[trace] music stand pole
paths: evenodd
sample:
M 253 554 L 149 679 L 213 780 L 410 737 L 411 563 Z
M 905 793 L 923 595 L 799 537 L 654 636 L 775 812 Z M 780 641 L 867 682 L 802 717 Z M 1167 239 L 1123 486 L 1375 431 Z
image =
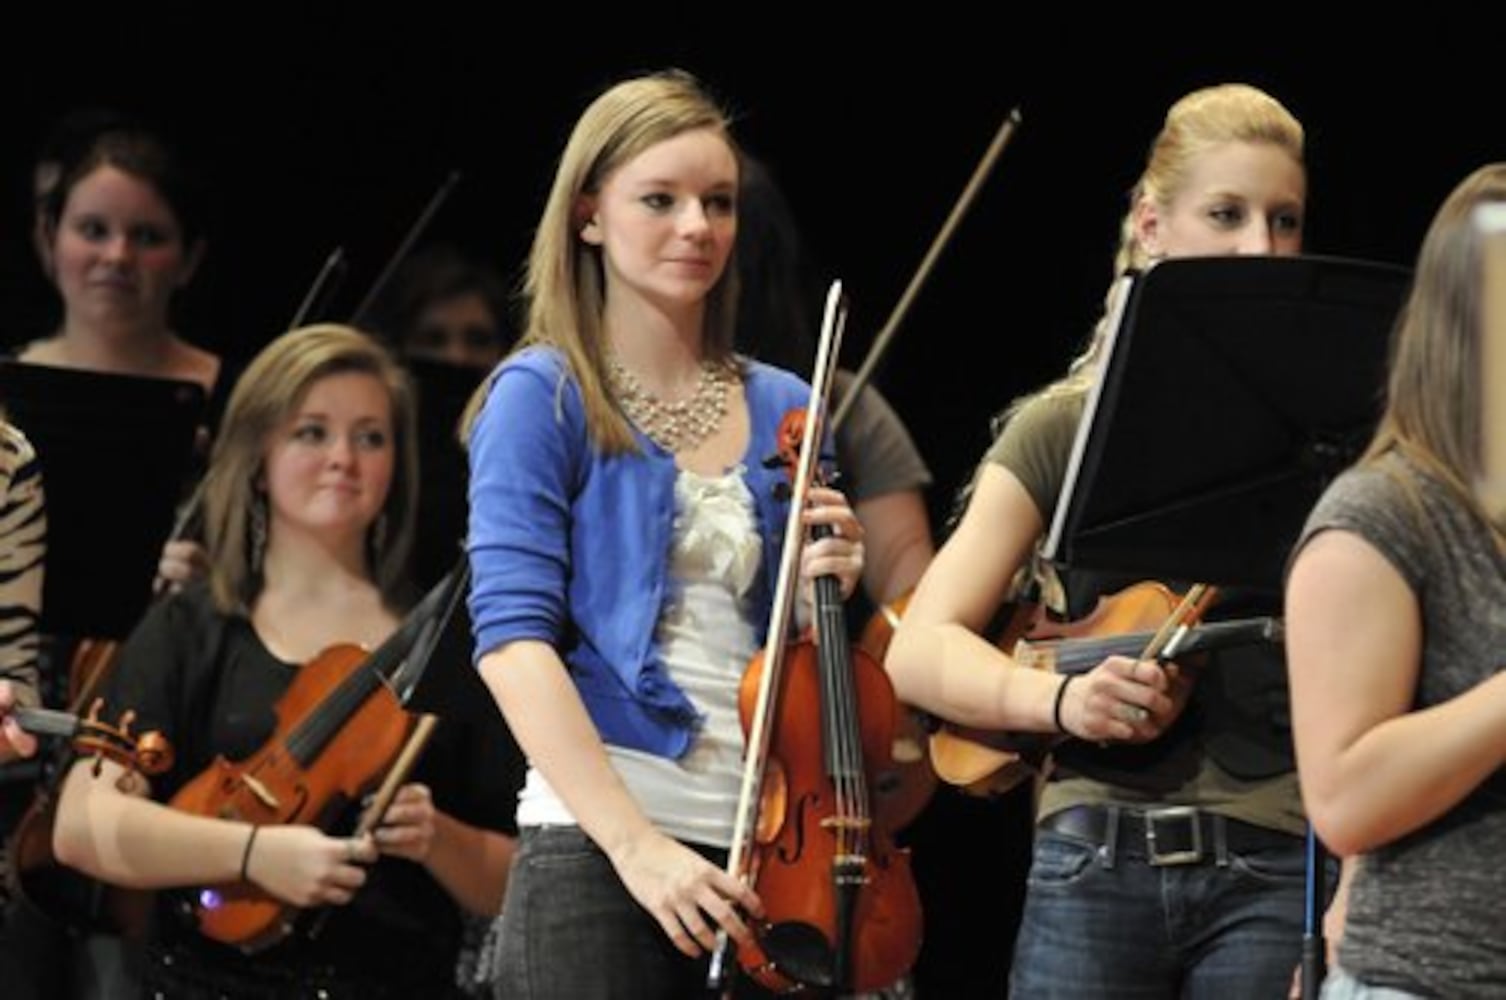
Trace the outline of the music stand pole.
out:
M 1317 1000 L 1326 974 L 1326 943 L 1323 930 L 1323 920 L 1326 895 L 1326 850 L 1309 822 L 1306 837 L 1306 887 L 1304 932 L 1301 961 L 1300 995 L 1303 1000 Z

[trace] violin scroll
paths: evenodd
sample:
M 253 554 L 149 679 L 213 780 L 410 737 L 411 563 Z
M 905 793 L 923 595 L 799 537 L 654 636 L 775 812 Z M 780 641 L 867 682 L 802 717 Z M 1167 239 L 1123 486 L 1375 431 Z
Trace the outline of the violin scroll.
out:
M 86 715 L 41 708 L 19 707 L 11 714 L 23 729 L 36 735 L 60 736 L 70 739 L 77 754 L 94 758 L 94 774 L 98 776 L 103 760 L 110 759 L 130 770 L 150 776 L 165 773 L 173 763 L 174 753 L 170 743 L 160 731 L 152 730 L 138 735 L 132 732 L 136 716 L 134 709 L 126 709 L 115 723 L 100 719 L 104 699 L 95 698 Z

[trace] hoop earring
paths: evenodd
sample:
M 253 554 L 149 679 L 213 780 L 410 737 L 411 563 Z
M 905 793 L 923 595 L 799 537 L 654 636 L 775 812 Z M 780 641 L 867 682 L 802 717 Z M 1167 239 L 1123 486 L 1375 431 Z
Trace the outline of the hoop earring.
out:
M 268 518 L 266 497 L 264 493 L 254 491 L 249 509 L 249 540 L 250 544 L 249 563 L 253 574 L 260 574 L 262 570 L 268 534 Z

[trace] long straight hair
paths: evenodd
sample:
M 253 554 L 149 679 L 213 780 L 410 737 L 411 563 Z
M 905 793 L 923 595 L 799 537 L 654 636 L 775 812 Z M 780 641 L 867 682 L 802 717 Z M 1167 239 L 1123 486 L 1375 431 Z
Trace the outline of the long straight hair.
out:
M 1492 163 L 1475 170 L 1455 187 L 1437 211 L 1421 246 L 1410 291 L 1393 331 L 1386 404 L 1376 432 L 1361 461 L 1366 463 L 1392 451 L 1401 453 L 1446 485 L 1463 503 L 1486 523 L 1491 524 L 1473 490 L 1483 472 L 1482 384 L 1483 264 L 1482 242 L 1472 219 L 1474 209 L 1482 204 L 1506 202 L 1506 163 Z M 1506 542 L 1499 528 L 1492 527 L 1498 542 Z
M 624 80 L 604 92 L 587 107 L 575 125 L 562 154 L 532 244 L 523 291 L 527 323 L 516 349 L 548 344 L 562 351 L 582 393 L 588 430 L 593 440 L 608 454 L 636 450 L 632 430 L 611 397 L 606 376 L 605 289 L 603 250 L 581 239 L 587 197 L 596 194 L 614 171 L 652 146 L 691 131 L 710 130 L 724 139 L 735 156 L 738 152 L 726 114 L 692 75 L 674 70 Z M 708 297 L 704 346 L 709 359 L 723 363 L 732 357 L 738 279 L 735 261 L 731 261 Z M 489 388 L 490 379 L 473 396 L 460 423 L 463 440 Z
M 378 341 L 346 325 L 320 324 L 286 332 L 261 351 L 241 375 L 230 397 L 212 453 L 204 487 L 205 531 L 210 568 L 210 584 L 215 604 L 222 612 L 248 614 L 265 582 L 252 557 L 252 505 L 259 502 L 266 450 L 273 434 L 292 417 L 314 383 L 331 375 L 353 372 L 374 375 L 386 388 L 391 405 L 395 455 L 394 476 L 377 521 L 387 523 L 385 532 L 368 531 L 368 573 L 391 608 L 401 606 L 418 494 L 418 467 L 414 398 L 407 376 Z

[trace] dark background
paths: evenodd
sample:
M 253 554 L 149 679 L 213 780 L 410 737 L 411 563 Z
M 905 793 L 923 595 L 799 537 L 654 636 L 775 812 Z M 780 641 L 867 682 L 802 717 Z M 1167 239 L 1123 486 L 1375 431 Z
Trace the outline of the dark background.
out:
M 196 159 L 213 186 L 215 214 L 204 269 L 180 300 L 179 331 L 208 348 L 244 358 L 286 326 L 328 254 L 343 246 L 353 266 L 330 317 L 353 310 L 432 194 L 453 169 L 464 175 L 429 229 L 429 238 L 454 240 L 516 278 L 561 144 L 579 111 L 599 89 L 627 74 L 675 65 L 699 74 L 737 113 L 739 138 L 773 168 L 825 273 L 843 279 L 853 304 L 844 361 L 858 367 L 1007 112 L 1018 106 L 1025 120 L 908 316 L 876 382 L 906 421 L 937 478 L 930 499 L 938 519 L 987 442 L 987 418 L 1016 395 L 1055 375 L 1080 346 L 1100 309 L 1127 194 L 1169 103 L 1194 86 L 1239 79 L 1269 89 L 1308 125 L 1309 251 L 1409 264 L 1432 211 L 1456 181 L 1480 163 L 1505 156 L 1497 59 L 1480 24 L 1362 23 L 1332 12 L 1322 33 L 1306 22 L 1314 13 L 1244 5 L 1218 23 L 1210 14 L 1047 12 L 1057 23 L 1024 22 L 1003 7 L 924 4 L 887 19 L 860 10 L 813 13 L 813 8 L 626 6 L 607 16 L 581 8 L 487 11 L 500 24 L 481 28 L 473 11 L 430 4 L 379 16 L 369 7 L 327 5 L 295 14 L 207 9 L 77 8 L 55 16 L 16 15 L 1 78 L 8 96 L 0 227 L 0 341 L 14 345 L 49 332 L 53 304 L 27 242 L 31 156 L 50 122 L 77 105 L 106 105 L 148 116 Z M 929 923 L 921 979 L 928 996 L 1001 995 L 1028 837 L 1028 791 L 996 804 L 942 794 L 913 834 Z
M 695 71 L 737 112 L 739 138 L 772 166 L 825 273 L 843 280 L 853 302 L 844 362 L 859 365 L 1006 114 L 1018 106 L 1025 120 L 909 313 L 876 381 L 903 415 L 936 474 L 938 512 L 985 445 L 987 417 L 1016 394 L 1054 375 L 1080 345 L 1102 301 L 1125 198 L 1168 104 L 1192 86 L 1242 79 L 1270 89 L 1308 125 L 1310 180 L 1309 251 L 1409 263 L 1431 212 L 1454 182 L 1479 163 L 1506 154 L 1494 61 L 1478 25 L 1360 24 L 1318 35 L 1291 15 L 1260 9 L 1221 22 L 1088 17 L 1070 27 L 1013 23 L 1005 13 L 937 4 L 890 19 L 829 13 L 840 27 L 812 28 L 809 8 L 747 9 L 738 14 L 677 4 L 599 14 L 543 8 L 483 29 L 472 14 L 434 4 L 382 19 L 365 7 L 339 6 L 257 19 L 222 12 L 219 27 L 205 28 L 203 10 L 85 9 L 14 24 L 10 60 L 0 72 L 11 98 L 0 219 L 0 342 L 17 345 L 49 330 L 52 301 L 25 242 L 29 159 L 51 120 L 73 106 L 104 104 L 143 114 L 176 137 L 213 185 L 215 214 L 204 268 L 179 301 L 179 331 L 207 347 L 247 355 L 287 325 L 330 250 L 343 245 L 352 265 L 333 314 L 353 309 L 451 169 L 463 174 L 428 235 L 458 241 L 515 279 L 560 147 L 577 113 L 599 89 L 627 73 L 673 65 Z

